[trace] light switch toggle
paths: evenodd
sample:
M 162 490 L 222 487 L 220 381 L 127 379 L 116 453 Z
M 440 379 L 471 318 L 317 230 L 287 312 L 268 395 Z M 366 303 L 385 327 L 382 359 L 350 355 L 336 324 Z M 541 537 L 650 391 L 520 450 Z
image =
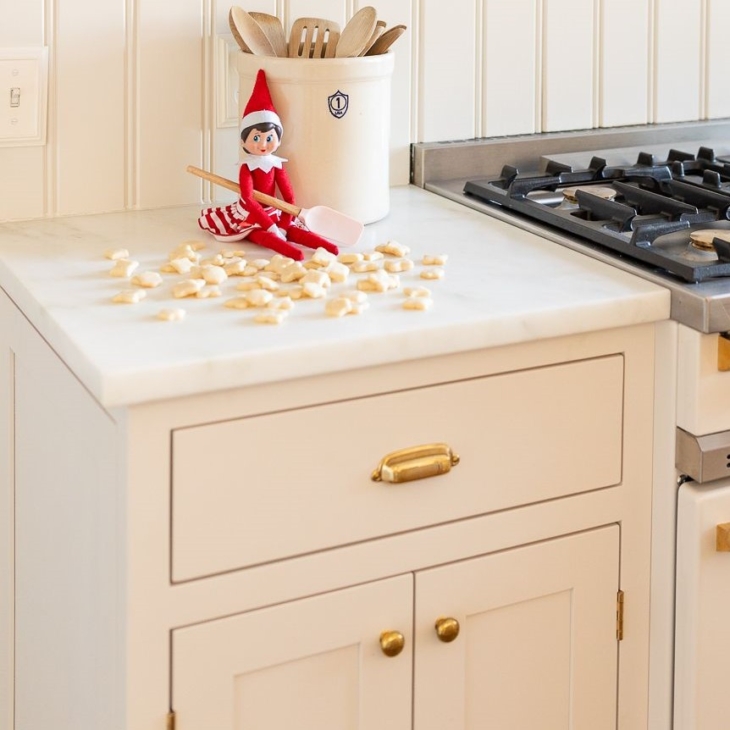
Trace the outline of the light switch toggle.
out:
M 10 90 L 10 108 L 16 108 L 20 106 L 20 101 L 21 91 L 20 87 L 12 87 Z

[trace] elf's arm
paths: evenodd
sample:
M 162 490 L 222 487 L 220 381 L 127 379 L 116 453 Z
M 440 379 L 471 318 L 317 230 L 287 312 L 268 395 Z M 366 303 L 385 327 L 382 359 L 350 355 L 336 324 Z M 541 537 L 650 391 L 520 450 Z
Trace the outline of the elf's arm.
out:
M 240 197 L 244 207 L 248 212 L 247 222 L 255 223 L 266 231 L 278 222 L 266 213 L 261 205 L 257 202 L 253 196 L 254 187 L 253 180 L 250 169 L 245 165 L 241 165 L 239 173 L 239 179 Z
M 289 176 L 285 169 L 283 167 L 276 169 L 275 176 L 275 181 L 282 199 L 286 202 L 291 204 L 295 204 L 294 191 Z M 282 228 L 287 229 L 292 221 L 292 217 L 289 213 L 282 212 L 280 222 Z

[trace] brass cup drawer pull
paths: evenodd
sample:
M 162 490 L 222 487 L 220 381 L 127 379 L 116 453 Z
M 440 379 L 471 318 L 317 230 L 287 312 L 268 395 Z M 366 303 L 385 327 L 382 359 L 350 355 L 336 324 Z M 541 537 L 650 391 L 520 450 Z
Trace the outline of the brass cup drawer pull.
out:
M 408 448 L 392 452 L 384 457 L 372 474 L 372 480 L 393 483 L 400 483 L 448 473 L 452 466 L 459 464 L 459 456 L 453 453 L 450 447 L 444 443 L 433 443 Z
M 721 523 L 716 526 L 716 551 L 721 552 L 730 552 L 730 523 Z
M 382 652 L 389 657 L 395 657 L 401 653 L 405 645 L 405 639 L 402 633 L 395 631 L 385 631 L 381 633 L 379 640 Z
M 459 634 L 460 628 L 459 622 L 454 618 L 445 618 L 441 617 L 435 623 L 435 628 L 437 636 L 440 641 L 447 643 L 454 641 Z

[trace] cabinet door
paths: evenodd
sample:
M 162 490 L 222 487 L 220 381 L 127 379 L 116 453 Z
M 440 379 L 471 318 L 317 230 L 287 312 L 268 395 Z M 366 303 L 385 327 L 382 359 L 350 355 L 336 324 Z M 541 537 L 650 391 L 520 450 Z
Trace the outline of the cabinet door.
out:
M 413 579 L 411 574 L 264 609 L 173 631 L 172 646 L 172 706 L 176 716 L 176 730 L 390 730 L 411 728 Z M 391 658 L 381 651 L 380 633 L 393 630 L 405 635 L 405 649 Z
M 730 483 L 724 480 L 712 482 L 712 489 L 705 484 L 686 483 L 679 489 L 677 523 L 677 562 L 675 648 L 674 725 L 677 730 L 715 730 L 728 727 L 730 712 L 730 695 L 727 688 L 727 659 L 730 652 L 730 623 L 727 616 L 730 603 L 730 555 L 723 541 L 724 528 L 730 521 Z
M 616 596 L 618 587 L 619 529 L 614 525 L 417 573 L 416 582 L 415 727 L 419 730 L 475 730 L 479 728 L 561 730 L 615 730 L 617 686 Z M 458 619 L 461 632 L 449 644 L 436 637 L 435 622 L 442 617 Z

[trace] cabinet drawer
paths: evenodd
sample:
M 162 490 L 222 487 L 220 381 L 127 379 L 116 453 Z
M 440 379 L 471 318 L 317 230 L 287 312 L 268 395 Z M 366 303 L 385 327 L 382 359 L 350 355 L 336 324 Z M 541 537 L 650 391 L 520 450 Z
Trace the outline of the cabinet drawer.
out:
M 614 485 L 622 478 L 623 358 L 619 355 L 456 382 L 175 430 L 172 436 L 172 580 L 182 581 L 503 509 Z M 446 474 L 400 483 L 376 482 L 370 477 L 383 456 L 395 450 L 437 442 L 447 443 L 461 460 Z

